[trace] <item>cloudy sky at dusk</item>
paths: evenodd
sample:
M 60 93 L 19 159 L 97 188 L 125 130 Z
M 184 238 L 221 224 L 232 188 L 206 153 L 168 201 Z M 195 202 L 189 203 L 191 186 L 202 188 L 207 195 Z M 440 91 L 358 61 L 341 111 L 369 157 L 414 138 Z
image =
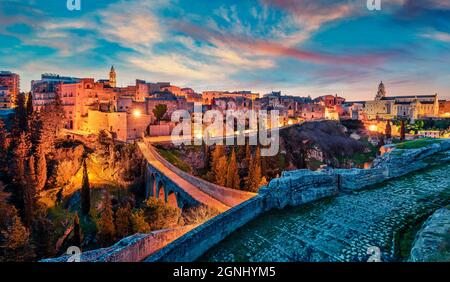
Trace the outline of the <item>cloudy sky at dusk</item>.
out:
M 389 95 L 437 94 L 450 98 L 450 0 L 382 0 L 382 11 L 368 11 L 365 0 L 257 0 L 253 1 L 231 0 L 81 0 L 82 11 L 67 11 L 66 0 L 0 0 L 0 70 L 11 70 L 22 75 L 22 90 L 29 90 L 30 80 L 39 78 L 41 73 L 48 72 L 80 77 L 106 78 L 111 64 L 117 69 L 119 85 L 133 84 L 136 78 L 152 81 L 170 81 L 177 86 L 192 87 L 197 91 L 210 90 L 252 90 L 263 94 L 278 89 L 289 95 L 315 96 L 336 93 L 350 100 L 372 99 L 380 80 L 384 80 Z

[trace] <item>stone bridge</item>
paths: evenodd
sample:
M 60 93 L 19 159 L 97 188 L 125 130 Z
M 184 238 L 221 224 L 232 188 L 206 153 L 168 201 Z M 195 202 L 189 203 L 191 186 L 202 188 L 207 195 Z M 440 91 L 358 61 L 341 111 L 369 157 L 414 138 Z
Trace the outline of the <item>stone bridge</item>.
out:
M 154 197 L 163 200 L 170 205 L 181 209 L 202 204 L 216 209 L 220 212 L 225 211 L 255 196 L 257 194 L 248 192 L 231 189 L 213 184 L 196 177 L 177 168 L 159 155 L 149 142 L 139 142 L 138 145 L 147 162 L 145 173 L 145 189 L 147 197 Z

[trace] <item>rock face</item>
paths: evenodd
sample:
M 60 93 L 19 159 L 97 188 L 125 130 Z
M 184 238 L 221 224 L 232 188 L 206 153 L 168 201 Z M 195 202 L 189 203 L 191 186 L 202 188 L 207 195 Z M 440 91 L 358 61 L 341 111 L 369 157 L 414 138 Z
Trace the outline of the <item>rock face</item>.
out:
M 430 261 L 445 260 L 450 257 L 449 249 L 450 233 L 450 210 L 443 208 L 437 211 L 426 221 L 417 235 L 411 251 L 410 261 L 415 262 L 425 262 Z M 447 250 L 445 250 L 445 245 L 447 245 Z
M 393 178 L 399 177 L 418 170 L 423 169 L 432 165 L 441 163 L 449 160 L 450 139 L 440 139 L 439 141 L 423 147 L 415 149 L 390 149 L 381 156 L 374 160 L 372 167 L 368 169 L 338 169 L 329 171 L 329 173 L 339 176 L 339 184 L 340 190 L 347 191 L 360 190 L 372 185 L 374 185 Z
M 329 175 L 323 172 L 316 172 L 308 170 L 295 170 L 297 171 L 283 172 L 282 177 L 271 181 L 269 185 L 260 189 L 259 193 L 267 198 L 267 206 L 271 208 L 276 208 L 281 209 L 287 206 L 296 206 L 323 198 L 338 194 L 337 178 L 332 175 Z

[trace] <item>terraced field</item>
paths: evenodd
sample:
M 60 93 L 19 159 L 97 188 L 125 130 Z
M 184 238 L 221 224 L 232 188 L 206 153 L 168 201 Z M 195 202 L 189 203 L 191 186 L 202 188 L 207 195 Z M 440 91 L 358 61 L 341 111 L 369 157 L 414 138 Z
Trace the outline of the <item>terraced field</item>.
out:
M 384 261 L 400 261 L 406 259 L 415 232 L 426 218 L 440 207 L 448 205 L 450 201 L 450 163 L 440 166 L 390 181 L 372 189 L 350 194 L 344 194 L 337 197 L 309 204 L 304 206 L 269 212 L 251 222 L 235 232 L 204 255 L 199 261 L 349 261 L 367 261 L 371 255 L 370 247 L 381 250 L 380 259 Z

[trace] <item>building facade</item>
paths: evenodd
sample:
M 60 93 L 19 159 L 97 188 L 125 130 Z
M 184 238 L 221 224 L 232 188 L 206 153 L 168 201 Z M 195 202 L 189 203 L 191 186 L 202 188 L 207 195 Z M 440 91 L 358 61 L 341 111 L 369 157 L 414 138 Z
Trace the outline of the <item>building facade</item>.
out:
M 368 120 L 379 119 L 384 119 L 405 118 L 414 119 L 439 117 L 439 102 L 437 94 L 431 95 L 403 96 L 387 96 L 384 84 L 381 82 L 378 88 L 378 91 L 375 97 L 375 100 L 366 102 L 364 108 L 364 112 Z
M 3 96 L 0 99 L 5 102 L 1 102 L 1 108 L 3 108 L 3 106 L 7 106 L 9 108 L 15 107 L 15 105 L 20 89 L 20 76 L 17 74 L 13 73 L 9 71 L 0 71 L 0 87 L 4 90 L 0 90 Z
M 0 110 L 6 110 L 11 108 L 11 96 L 9 88 L 5 86 L 0 86 Z
M 227 98 L 225 97 L 232 98 L 241 97 L 246 98 L 251 100 L 255 100 L 259 98 L 259 93 L 253 93 L 250 91 L 237 91 L 233 92 L 225 91 L 204 91 L 202 94 L 203 104 L 208 105 L 212 105 L 214 100 L 214 99 L 219 98 Z

